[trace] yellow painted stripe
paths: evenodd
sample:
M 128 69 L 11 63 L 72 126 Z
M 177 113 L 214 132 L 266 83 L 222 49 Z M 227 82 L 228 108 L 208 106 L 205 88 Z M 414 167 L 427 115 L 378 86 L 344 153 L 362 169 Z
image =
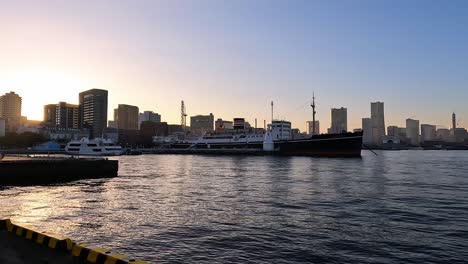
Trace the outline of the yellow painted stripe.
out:
M 26 237 L 26 239 L 31 240 L 32 240 L 32 237 L 34 233 L 35 232 L 31 230 L 27 230 Z
M 104 264 L 114 264 L 118 261 L 116 260 L 124 260 L 130 257 L 127 257 L 129 256 L 122 254 L 112 253 L 108 255 L 106 260 Z
M 17 226 L 16 235 L 21 236 L 23 232 L 23 227 L 19 226 Z
M 42 245 L 44 241 L 44 236 L 45 238 L 44 234 L 38 233 L 37 240 L 36 238 L 36 243 L 40 244 Z
M 76 257 L 80 256 L 82 249 L 87 245 L 85 244 L 81 244 L 73 246 L 72 251 L 72 255 Z
M 50 237 L 48 247 L 54 249 L 56 248 L 58 240 L 56 238 Z
M 104 248 L 91 248 L 88 255 L 87 260 L 88 261 L 92 263 L 96 263 L 98 255 L 101 253 L 104 254 L 104 253 L 110 251 Z

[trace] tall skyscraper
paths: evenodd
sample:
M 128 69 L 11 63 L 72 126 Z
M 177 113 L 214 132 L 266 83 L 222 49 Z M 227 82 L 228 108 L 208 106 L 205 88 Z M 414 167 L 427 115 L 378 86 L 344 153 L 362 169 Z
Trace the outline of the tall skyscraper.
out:
M 456 128 L 456 114 L 454 113 L 452 113 L 452 129 L 455 130 Z
M 375 102 L 371 103 L 371 111 L 372 133 L 372 140 L 374 145 L 380 145 L 382 144 L 382 140 L 385 135 L 385 129 L 384 108 L 384 103 L 382 102 Z
M 363 138 L 363 143 L 367 145 L 369 145 L 373 144 L 372 131 L 372 123 L 370 118 L 362 118 L 362 122 Z
M 346 132 L 347 130 L 347 108 L 342 107 L 340 108 L 332 108 L 331 111 L 331 126 L 328 130 L 328 134 L 335 133 L 339 133 Z
M 419 145 L 419 120 L 407 119 L 406 120 L 406 135 L 409 140 L 409 142 L 410 144 L 415 146 Z
M 80 121 L 80 127 L 90 129 L 90 137 L 101 137 L 102 133 L 104 129 L 107 125 L 107 118 L 108 96 L 108 91 L 99 89 L 90 89 L 92 90 L 85 91 L 79 94 Z
M 19 128 L 21 119 L 22 99 L 20 96 L 13 92 L 9 92 L 0 97 L 0 118 L 3 118 L 5 120 L 6 132 L 15 132 Z
M 113 112 L 118 115 L 114 116 L 114 120 L 117 124 L 117 128 L 119 129 L 126 130 L 138 130 L 139 128 L 139 121 L 138 123 L 139 115 L 139 108 L 136 106 L 121 104 L 119 104 L 117 109 Z
M 64 102 L 60 102 L 57 104 L 49 104 L 44 107 L 44 121 L 46 126 L 59 128 L 64 129 L 79 129 L 79 105 L 69 104 Z

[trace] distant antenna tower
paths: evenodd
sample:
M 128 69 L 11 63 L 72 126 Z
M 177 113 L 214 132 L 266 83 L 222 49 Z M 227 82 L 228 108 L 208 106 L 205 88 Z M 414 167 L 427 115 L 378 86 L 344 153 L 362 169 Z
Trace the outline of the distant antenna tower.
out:
M 186 125 L 186 117 L 187 117 L 185 105 L 183 99 L 181 102 L 181 124 L 182 128 L 184 131 L 185 133 Z
M 313 92 L 313 101 L 311 105 L 313 111 L 312 112 L 313 116 L 312 123 L 312 133 L 313 135 L 316 134 L 316 130 L 315 119 L 316 112 L 315 107 L 316 107 L 315 102 L 315 97 Z

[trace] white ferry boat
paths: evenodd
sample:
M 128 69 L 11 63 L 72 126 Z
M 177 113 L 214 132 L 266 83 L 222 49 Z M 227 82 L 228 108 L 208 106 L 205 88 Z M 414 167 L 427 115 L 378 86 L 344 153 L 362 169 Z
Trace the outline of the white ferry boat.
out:
M 123 151 L 122 147 L 115 144 L 111 140 L 99 138 L 92 139 L 84 138 L 80 139 L 82 140 L 77 140 L 71 141 L 66 145 L 65 150 L 68 154 L 77 155 L 100 156 L 115 156 L 122 155 Z

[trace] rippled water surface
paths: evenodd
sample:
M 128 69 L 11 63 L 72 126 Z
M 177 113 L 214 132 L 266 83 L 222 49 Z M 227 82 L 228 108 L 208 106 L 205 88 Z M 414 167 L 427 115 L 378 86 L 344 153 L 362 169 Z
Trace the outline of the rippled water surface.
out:
M 0 189 L 0 216 L 35 227 L 40 231 L 50 231 L 66 235 L 77 241 L 88 242 L 152 262 L 179 262 L 210 263 L 221 262 L 290 263 L 467 263 L 468 257 L 468 152 L 428 151 L 401 151 L 397 152 L 379 152 L 377 156 L 365 151 L 362 159 L 328 159 L 296 157 L 185 156 L 181 155 L 139 156 L 119 156 L 120 166 L 119 177 L 113 179 L 81 181 L 54 186 L 30 187 L 14 187 Z

